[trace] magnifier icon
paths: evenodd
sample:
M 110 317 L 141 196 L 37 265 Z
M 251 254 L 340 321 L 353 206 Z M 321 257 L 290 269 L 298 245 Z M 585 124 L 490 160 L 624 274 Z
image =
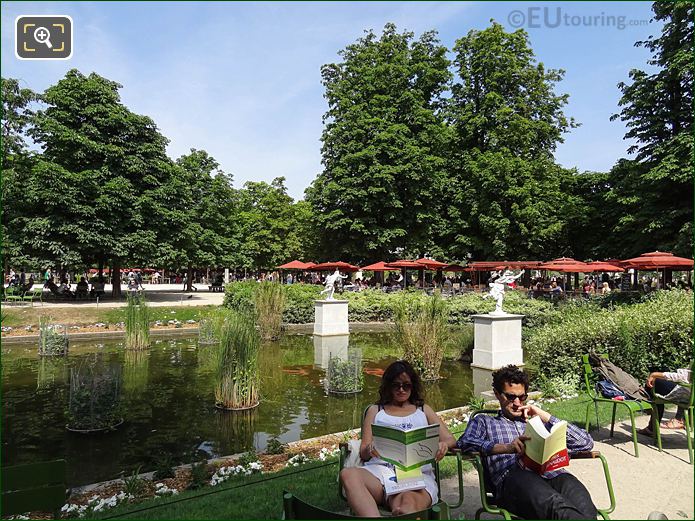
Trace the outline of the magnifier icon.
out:
M 50 41 L 50 34 L 49 30 L 44 27 L 38 27 L 34 32 L 34 37 L 36 41 L 40 43 L 44 43 L 49 49 L 52 49 L 52 45 Z

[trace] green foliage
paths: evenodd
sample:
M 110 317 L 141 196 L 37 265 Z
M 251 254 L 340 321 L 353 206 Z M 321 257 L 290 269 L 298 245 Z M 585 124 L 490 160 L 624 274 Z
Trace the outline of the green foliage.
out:
M 141 467 L 138 467 L 131 475 L 126 477 L 122 477 L 123 487 L 123 491 L 125 494 L 129 494 L 136 498 L 141 496 L 145 492 L 146 484 L 144 480 L 139 477 Z
M 38 349 L 39 355 L 46 356 L 64 355 L 67 354 L 69 342 L 66 327 L 50 323 L 51 321 L 50 317 L 41 316 L 39 319 L 39 345 Z
M 236 464 L 246 467 L 251 463 L 258 461 L 258 455 L 255 450 L 251 450 L 244 453 L 236 460 Z
M 448 322 L 448 307 L 438 292 L 427 298 L 422 302 L 418 302 L 410 306 L 406 297 L 397 302 L 394 312 L 394 318 L 396 335 L 399 343 L 403 349 L 403 358 L 409 362 L 419 373 L 423 380 L 435 380 L 439 378 L 439 372 L 446 347 L 450 340 L 450 330 Z
M 154 465 L 155 468 L 153 477 L 158 480 L 175 477 L 175 472 L 174 468 L 175 464 L 172 454 L 165 452 L 160 452 L 155 460 Z
M 323 255 L 350 261 L 361 261 L 367 258 L 386 258 L 399 247 L 411 251 L 434 244 L 431 232 L 439 223 L 438 210 L 444 185 L 445 171 L 444 153 L 447 131 L 440 109 L 443 103 L 442 95 L 450 78 L 449 60 L 434 31 L 424 32 L 417 40 L 411 32 L 399 33 L 394 24 L 388 23 L 380 37 L 371 31 L 339 52 L 341 62 L 324 65 L 321 71 L 328 107 L 322 139 L 322 161 L 325 167 L 306 192 L 307 200 L 313 207 L 319 229 L 323 230 L 320 250 Z
M 219 343 L 221 329 L 227 312 L 222 308 L 214 308 L 207 312 L 199 321 L 199 336 L 198 343 L 204 345 Z
M 533 331 L 525 345 L 527 355 L 530 363 L 538 368 L 538 374 L 548 378 L 580 374 L 581 355 L 591 351 L 608 353 L 611 360 L 625 370 L 640 379 L 645 378 L 652 368 L 675 368 L 687 366 L 693 351 L 693 292 L 672 290 L 655 292 L 642 302 L 632 305 L 625 305 L 610 309 L 599 309 L 591 305 L 566 307 L 562 312 L 561 318 Z
M 271 454 L 283 454 L 286 450 L 286 445 L 281 442 L 276 436 L 274 436 L 270 438 L 269 437 L 266 448 L 266 453 Z
M 560 398 L 564 399 L 576 395 L 580 385 L 580 378 L 579 374 L 566 373 L 562 375 L 553 377 L 548 377 L 544 374 L 539 374 L 534 380 L 534 386 L 538 387 L 542 392 L 544 398 Z
M 616 207 L 618 215 L 612 221 L 614 234 L 620 240 L 621 254 L 629 257 L 656 249 L 692 256 L 693 189 L 692 176 L 693 140 L 693 51 L 694 27 L 692 2 L 656 0 L 652 5 L 655 20 L 663 23 L 661 34 L 635 44 L 649 50 L 653 56 L 647 62 L 650 72 L 634 69 L 629 72 L 630 85 L 622 82 L 618 85 L 622 94 L 619 104 L 622 110 L 610 119 L 620 118 L 628 128 L 625 138 L 635 142 L 626 152 L 637 155 L 635 161 L 621 160 L 611 172 L 611 180 L 614 187 L 607 197 L 607 204 Z
M 229 312 L 221 328 L 215 377 L 215 398 L 218 406 L 227 409 L 243 409 L 257 406 L 259 402 L 259 381 L 258 362 L 259 340 L 253 321 L 249 316 L 240 314 L 236 312 Z
M 202 488 L 208 484 L 210 479 L 210 471 L 207 462 L 204 460 L 192 464 L 190 470 L 190 481 L 187 487 L 188 490 L 196 490 Z
M 138 296 L 134 296 L 128 295 L 125 320 L 125 345 L 126 349 L 140 350 L 149 348 L 150 344 L 149 327 L 149 310 L 144 295 Z
M 280 336 L 283 316 L 286 300 L 284 286 L 276 282 L 261 282 L 256 287 L 254 293 L 254 306 L 256 322 L 259 327 L 262 340 L 277 340 Z
M 326 390 L 330 393 L 336 393 L 340 394 L 355 393 L 362 391 L 364 383 L 364 377 L 362 367 L 362 358 L 360 350 L 352 349 L 348 351 L 348 357 L 346 360 L 336 356 L 330 356 L 326 373 Z

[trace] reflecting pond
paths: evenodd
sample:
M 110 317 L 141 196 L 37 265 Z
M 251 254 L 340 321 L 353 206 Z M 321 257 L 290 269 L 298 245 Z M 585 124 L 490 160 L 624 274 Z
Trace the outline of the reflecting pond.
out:
M 262 405 L 250 412 L 225 412 L 215 409 L 211 355 L 215 346 L 198 345 L 198 338 L 155 339 L 151 349 L 143 352 L 125 351 L 122 342 L 72 342 L 68 357 L 38 358 L 35 345 L 2 346 L 3 465 L 9 465 L 62 458 L 68 461 L 68 484 L 72 486 L 115 478 L 123 471 L 130 473 L 140 465 L 143 471 L 152 470 L 163 453 L 171 454 L 175 463 L 189 463 L 195 460 L 232 454 L 251 449 L 263 450 L 269 438 L 277 436 L 282 443 L 359 427 L 363 409 L 375 400 L 382 370 L 401 354 L 390 333 L 353 333 L 348 340 L 319 340 L 310 335 L 290 335 L 261 347 L 260 360 Z M 85 435 L 66 430 L 71 371 L 88 363 L 95 369 L 119 375 L 123 422 L 115 431 Z M 443 363 L 440 382 L 426 385 L 426 400 L 436 411 L 466 404 L 472 393 L 470 366 L 448 357 Z M 328 360 L 349 350 L 351 357 L 361 356 L 364 380 L 362 392 L 354 395 L 326 394 L 324 382 Z

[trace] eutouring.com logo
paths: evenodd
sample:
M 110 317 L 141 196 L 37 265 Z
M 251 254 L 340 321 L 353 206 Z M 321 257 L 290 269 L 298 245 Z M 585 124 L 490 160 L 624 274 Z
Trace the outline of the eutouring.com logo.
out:
M 508 23 L 515 28 L 543 28 L 582 27 L 614 28 L 621 30 L 631 26 L 643 26 L 649 24 L 649 19 L 629 19 L 623 15 L 606 15 L 604 11 L 599 14 L 574 14 L 566 12 L 562 7 L 540 7 L 536 6 L 511 11 L 507 17 Z

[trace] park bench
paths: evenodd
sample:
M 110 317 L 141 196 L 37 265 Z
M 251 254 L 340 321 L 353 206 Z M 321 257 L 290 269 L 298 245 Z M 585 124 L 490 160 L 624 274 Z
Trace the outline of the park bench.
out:
M 224 291 L 224 287 L 223 283 L 214 283 L 208 286 L 210 291 L 213 292 L 222 292 Z
M 59 510 L 64 505 L 67 495 L 65 482 L 66 466 L 65 459 L 6 467 L 2 468 L 2 514 L 3 518 L 32 511 L 50 512 L 59 518 Z

